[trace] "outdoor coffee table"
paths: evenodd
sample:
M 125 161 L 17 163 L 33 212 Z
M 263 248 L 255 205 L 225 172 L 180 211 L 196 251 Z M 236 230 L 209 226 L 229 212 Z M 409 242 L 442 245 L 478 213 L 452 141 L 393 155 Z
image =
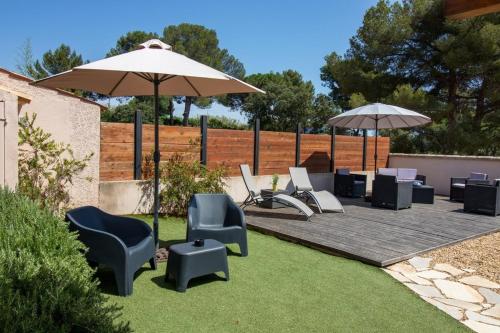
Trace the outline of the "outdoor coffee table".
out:
M 269 208 L 273 209 L 278 208 L 282 208 L 287 207 L 287 206 L 275 200 L 272 200 L 272 198 L 279 194 L 284 194 L 288 195 L 288 192 L 284 190 L 278 190 L 274 191 L 271 189 L 262 189 L 261 192 L 261 197 L 265 200 L 259 205 L 264 208 Z
M 198 247 L 192 242 L 177 244 L 170 246 L 165 277 L 165 282 L 172 278 L 176 280 L 176 290 L 183 293 L 186 289 L 189 281 L 192 278 L 223 271 L 227 282 L 229 279 L 229 273 L 227 259 L 227 254 L 225 245 L 213 239 L 206 239 L 203 246 Z
M 434 202 L 434 187 L 427 185 L 422 185 L 420 186 L 413 186 L 412 197 L 412 203 L 416 203 L 433 204 Z

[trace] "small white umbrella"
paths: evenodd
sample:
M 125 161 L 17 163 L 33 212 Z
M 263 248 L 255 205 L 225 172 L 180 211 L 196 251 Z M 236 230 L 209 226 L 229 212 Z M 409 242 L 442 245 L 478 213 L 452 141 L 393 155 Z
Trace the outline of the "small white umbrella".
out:
M 390 129 L 414 127 L 426 124 L 432 120 L 426 116 L 416 112 L 396 106 L 379 103 L 375 103 L 356 108 L 329 119 L 327 124 L 337 127 L 367 129 L 375 129 L 375 172 L 377 168 L 378 129 Z
M 252 93 L 257 92 L 264 93 L 263 91 L 244 82 L 180 54 L 173 52 L 170 46 L 157 39 L 153 39 L 141 44 L 139 49 L 126 53 L 76 67 L 71 70 L 37 81 L 33 84 L 48 87 L 78 89 L 96 92 L 111 96 L 154 96 L 155 124 L 155 145 L 154 160 L 155 164 L 154 185 L 154 238 L 158 247 L 159 176 L 159 164 L 160 160 L 159 143 L 159 95 L 192 96 L 196 97 L 220 95 L 230 93 Z

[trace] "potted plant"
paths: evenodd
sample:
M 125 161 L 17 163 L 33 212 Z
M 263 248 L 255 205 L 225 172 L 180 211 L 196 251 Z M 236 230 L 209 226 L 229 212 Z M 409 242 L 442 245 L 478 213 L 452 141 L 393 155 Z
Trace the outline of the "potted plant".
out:
M 279 178 L 278 174 L 273 174 L 272 179 L 272 190 L 273 192 L 277 191 L 277 186 Z

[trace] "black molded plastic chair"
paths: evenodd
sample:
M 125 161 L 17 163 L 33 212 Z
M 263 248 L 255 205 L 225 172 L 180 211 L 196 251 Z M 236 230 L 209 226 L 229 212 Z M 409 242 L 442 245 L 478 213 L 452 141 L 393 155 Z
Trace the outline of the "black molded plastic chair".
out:
M 373 182 L 372 195 L 372 206 L 379 207 L 390 208 L 397 210 L 404 208 L 410 208 L 412 203 L 412 199 L 413 183 L 406 181 L 397 181 L 396 176 L 382 175 L 376 175 Z
M 366 196 L 366 182 L 367 176 L 359 174 L 351 174 L 349 169 L 337 169 L 334 178 L 334 194 L 346 197 L 358 198 Z
M 225 244 L 238 243 L 240 248 L 241 256 L 247 256 L 248 252 L 245 217 L 242 209 L 233 201 L 229 195 L 223 194 L 194 194 L 190 201 L 188 209 L 188 217 L 187 234 L 186 238 L 188 242 L 198 239 L 214 239 Z
M 66 213 L 66 219 L 69 223 L 69 230 L 77 231 L 79 240 L 87 246 L 86 258 L 92 263 L 102 264 L 111 268 L 114 272 L 119 295 L 124 296 L 132 295 L 133 289 L 133 279 L 135 273 L 148 259 L 152 269 L 156 269 L 155 246 L 151 228 L 144 222 L 137 219 L 112 215 L 92 206 L 85 206 L 71 210 Z

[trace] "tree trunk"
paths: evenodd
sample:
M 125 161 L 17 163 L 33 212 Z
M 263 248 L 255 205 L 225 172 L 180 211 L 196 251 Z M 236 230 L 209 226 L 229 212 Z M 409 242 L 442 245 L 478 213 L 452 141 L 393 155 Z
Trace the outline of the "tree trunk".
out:
M 445 151 L 446 154 L 454 153 L 454 137 L 456 129 L 456 114 L 458 110 L 458 106 L 457 91 L 458 87 L 457 80 L 457 76 L 455 70 L 451 69 L 449 74 L 448 85 L 448 111 L 447 115 L 448 123 L 448 135 Z
M 480 90 L 479 90 L 476 102 L 476 108 L 474 116 L 474 124 L 475 128 L 479 130 L 481 126 L 482 121 L 486 114 L 485 95 L 486 86 L 487 84 L 486 79 L 483 79 L 483 81 Z
M 169 111 L 169 115 L 170 121 L 169 119 L 170 125 L 172 125 L 174 124 L 173 114 L 174 112 L 174 108 L 173 99 L 170 99 L 169 104 L 168 113 Z
M 188 96 L 186 96 L 185 99 L 185 106 L 183 116 L 183 121 L 182 125 L 184 126 L 188 126 L 188 122 L 189 118 L 190 110 L 192 102 L 192 97 Z

